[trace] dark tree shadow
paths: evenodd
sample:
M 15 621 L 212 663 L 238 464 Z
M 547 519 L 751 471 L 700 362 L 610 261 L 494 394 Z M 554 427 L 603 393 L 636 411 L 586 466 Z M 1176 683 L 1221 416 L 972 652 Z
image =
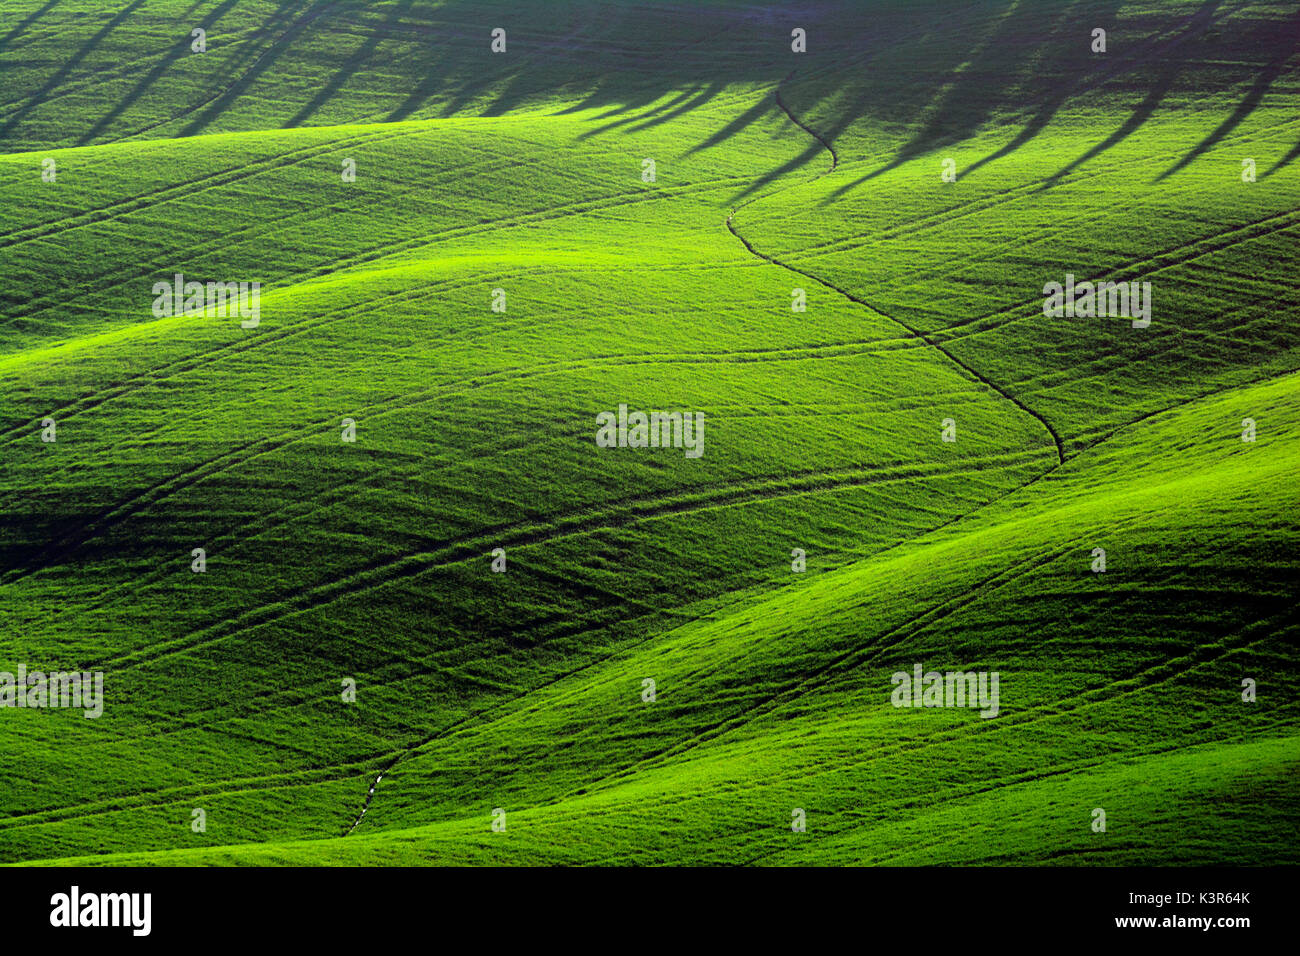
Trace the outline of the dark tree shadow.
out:
M 253 58 L 252 64 L 231 83 L 217 93 L 202 107 L 203 111 L 177 135 L 188 136 L 200 132 L 227 109 L 235 101 L 246 92 L 257 79 L 270 68 L 293 42 L 310 24 L 329 10 L 331 5 L 323 0 L 316 0 L 281 33 L 273 38 L 267 46 Z M 273 20 L 281 21 L 295 8 L 293 3 L 285 3 L 279 8 Z
M 72 55 L 51 78 L 0 126 L 0 138 L 4 137 L 33 109 L 44 102 L 46 98 L 60 86 L 84 59 L 100 45 L 107 36 L 130 16 L 146 0 L 135 0 L 123 8 Z
M 77 145 L 85 145 L 91 142 L 115 120 L 152 88 L 159 78 L 181 58 L 189 54 L 192 38 L 183 16 L 177 22 L 187 27 L 179 41 L 168 55 L 141 78 L 135 87 L 78 140 Z M 196 25 L 207 31 L 227 12 L 238 4 L 238 0 L 227 0 L 223 4 L 205 16 Z
M 975 46 L 970 55 L 975 60 L 981 48 L 989 49 L 988 67 L 961 71 L 960 81 L 948 89 L 934 107 L 935 115 L 889 162 L 838 188 L 825 202 L 831 202 L 854 188 L 933 151 L 959 143 L 984 126 L 997 102 L 1009 103 L 1006 84 L 996 82 L 997 75 L 1019 76 L 1047 86 L 1012 140 L 963 169 L 964 176 L 1015 152 L 1040 134 L 1069 100 L 1123 75 L 1136 73 L 1154 63 L 1158 69 L 1143 99 L 1117 130 L 1047 180 L 1048 186 L 1120 143 L 1141 128 L 1159 108 L 1187 64 L 1182 50 L 1189 41 L 1203 36 L 1219 16 L 1220 0 L 1205 0 L 1196 10 L 1160 34 L 1106 59 L 1092 57 L 1087 46 L 1080 41 L 1079 26 L 1086 21 L 1099 24 L 1114 23 L 1123 4 L 1112 0 L 1103 5 L 1065 11 L 1041 41 L 1014 51 L 1012 60 L 997 52 L 1006 46 L 1004 34 L 1014 33 L 1021 25 L 1005 21 L 995 39 Z M 1048 74 L 1030 69 L 1043 60 L 1073 64 L 1067 69 Z M 1250 104 L 1243 104 L 1242 116 L 1224 126 L 1221 137 L 1247 115 L 1259 98 L 1253 97 Z M 1262 92 L 1271 82 L 1272 62 L 1257 82 Z M 1278 72 L 1285 66 L 1286 54 L 1281 54 Z M 986 74 L 993 74 L 995 82 L 990 83 Z
M 681 104 L 695 100 L 701 89 L 693 85 L 665 102 L 653 106 L 655 89 L 646 89 L 639 95 L 628 97 L 626 102 L 614 106 L 597 115 L 593 120 L 602 120 L 619 117 L 580 134 L 579 139 L 584 140 L 596 136 L 603 135 L 673 109 Z M 566 109 L 560 113 L 572 113 L 572 109 Z
M 1216 145 L 1250 115 L 1257 107 L 1272 84 L 1285 70 L 1288 62 L 1295 51 L 1294 46 L 1284 45 L 1265 66 L 1234 111 L 1217 127 L 1181 159 L 1158 176 L 1156 182 L 1161 181 L 1185 168 Z M 1283 33 L 1292 37 L 1300 37 L 1300 10 L 1298 10 L 1283 29 Z M 1266 42 L 1268 37 L 1260 37 L 1261 42 Z
M 1294 146 L 1270 168 L 1265 172 L 1261 178 L 1266 178 L 1272 175 L 1296 160 L 1300 155 L 1300 142 Z
M 1118 145 L 1138 130 L 1151 118 L 1186 66 L 1185 59 L 1172 55 L 1192 38 L 1202 35 L 1210 26 L 1221 0 L 1206 0 L 1190 18 L 1184 29 L 1160 51 L 1158 73 L 1148 90 L 1147 94 L 1122 125 L 1102 141 L 1052 175 L 1047 182 L 1049 187 L 1076 169 Z
M 899 149 L 890 161 L 836 190 L 829 199 L 835 199 L 857 186 L 883 175 L 937 149 L 963 142 L 983 127 L 999 106 L 1009 100 L 1009 90 L 1026 76 L 1040 56 L 1046 41 L 1032 39 L 1021 18 L 1011 15 L 1018 5 L 1014 1 L 1003 12 L 990 35 L 974 41 L 952 69 L 949 82 L 932 102 L 929 118 L 921 129 Z
M 363 65 L 371 61 L 379 45 L 388 34 L 389 30 L 399 23 L 412 6 L 413 0 L 401 0 L 387 16 L 384 25 L 370 34 L 331 76 L 327 84 L 298 113 L 284 124 L 291 128 L 301 125 L 341 90 Z
M 881 165 L 837 189 L 826 201 L 936 149 L 963 143 L 992 123 L 1021 115 L 1009 141 L 965 169 L 965 175 L 1014 152 L 1041 134 L 1070 99 L 1118 77 L 1150 71 L 1140 102 L 1119 128 L 1052 177 L 1053 182 L 1131 136 L 1159 109 L 1188 63 L 1182 46 L 1214 22 L 1221 0 L 1207 0 L 1183 19 L 1151 14 L 1160 35 L 1095 59 L 1088 55 L 1088 24 L 1105 25 L 1119 15 L 1120 0 L 1072 0 L 1063 6 L 979 0 L 955 8 L 929 0 L 864 4 L 845 0 L 807 0 L 778 8 L 721 0 L 705 4 L 649 5 L 622 0 L 530 5 L 502 0 L 393 0 L 369 5 L 356 0 L 283 1 L 229 65 L 221 66 L 230 80 L 196 104 L 133 135 L 179 120 L 181 137 L 202 132 L 233 109 L 243 110 L 275 78 L 280 59 L 310 40 L 314 58 L 350 41 L 320 27 L 342 25 L 359 37 L 308 92 L 259 109 L 258 117 L 285 115 L 275 126 L 307 126 L 345 94 L 347 108 L 331 107 L 331 122 L 395 121 L 460 115 L 499 116 L 523 108 L 594 117 L 582 138 L 653 129 L 708 106 L 737 86 L 771 91 L 798 65 L 800 82 L 783 90 L 803 119 L 830 145 L 855 124 L 912 128 L 916 132 Z M 186 47 L 180 46 L 142 75 L 128 94 L 69 134 L 68 144 L 94 142 L 166 76 Z M 768 123 L 781 111 L 770 93 L 681 143 L 681 156 L 711 149 L 755 123 Z M 0 137 L 69 78 L 110 31 L 137 12 L 144 0 L 133 0 L 53 73 L 34 97 L 5 121 Z M 1242 123 L 1286 66 L 1286 57 L 1276 52 L 1232 116 L 1167 174 L 1184 167 Z M 787 128 L 798 153 L 754 181 L 735 198 L 742 200 L 803 165 L 822 162 L 825 146 L 791 125 Z M 891 82 L 899 62 L 883 55 L 908 42 L 924 60 Z M 794 23 L 808 30 L 809 50 L 796 58 L 789 48 L 789 29 Z M 501 23 L 509 28 L 509 53 L 489 52 L 490 30 Z M 354 87 L 380 91 L 382 107 L 352 92 Z M 225 0 L 202 21 L 211 24 L 234 6 Z M 943 33 L 934 39 L 934 17 L 948 16 Z M 35 13 L 8 34 L 11 39 L 35 19 Z M 558 92 L 567 102 L 562 110 L 551 105 Z
M 722 91 L 722 85 L 715 81 L 702 88 L 693 88 L 648 112 L 639 112 L 582 134 L 583 139 L 609 132 L 615 128 L 626 126 L 628 132 L 636 132 L 652 128 L 688 113 L 711 100 Z
M 683 154 L 689 156 L 720 145 L 730 138 L 767 115 L 781 112 L 772 97 L 765 97 L 737 116 L 714 133 L 694 145 Z
M 0 53 L 4 52 L 10 43 L 23 33 L 31 24 L 39 19 L 56 5 L 60 0 L 50 0 L 44 6 L 34 11 L 21 21 L 0 40 Z
M 1063 12 L 1054 32 L 1059 38 L 1059 42 L 1052 45 L 1049 55 L 1052 62 L 1068 64 L 1064 76 L 1054 76 L 1029 119 L 1012 140 L 995 151 L 964 167 L 962 175 L 969 176 L 988 164 L 1010 155 L 1036 138 L 1048 125 L 1067 101 L 1098 82 L 1100 77 L 1109 72 L 1102 61 L 1093 56 L 1089 47 L 1081 43 L 1077 27 L 1078 20 L 1073 19 L 1078 12 L 1076 3 Z M 1087 10 L 1088 22 L 1100 25 L 1114 23 L 1121 4 L 1120 0 Z M 1064 35 L 1067 27 L 1075 28 L 1068 37 Z M 1070 76 L 1079 77 L 1071 81 Z

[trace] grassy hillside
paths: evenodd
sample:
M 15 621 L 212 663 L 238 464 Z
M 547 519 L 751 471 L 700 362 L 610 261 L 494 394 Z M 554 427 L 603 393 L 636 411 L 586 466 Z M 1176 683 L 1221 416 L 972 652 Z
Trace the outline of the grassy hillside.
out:
M 1297 556 L 1300 55 L 1293 4 L 1244 2 L 830 3 L 783 11 L 735 3 L 227 3 L 0 0 L 0 276 L 0 669 L 103 671 L 105 711 L 0 708 L 0 750 L 19 786 L 0 796 L 0 862 L 315 864 L 402 863 L 1129 864 L 1296 862 L 1300 835 Z M 1151 321 L 1044 315 L 1044 285 L 1067 276 L 1151 282 Z M 597 447 L 596 414 L 619 408 L 703 413 L 703 451 Z M 998 672 L 1001 710 L 891 707 L 893 673 L 923 669 Z M 154 313 L 154 285 L 179 273 L 201 282 L 260 281 L 260 318 Z

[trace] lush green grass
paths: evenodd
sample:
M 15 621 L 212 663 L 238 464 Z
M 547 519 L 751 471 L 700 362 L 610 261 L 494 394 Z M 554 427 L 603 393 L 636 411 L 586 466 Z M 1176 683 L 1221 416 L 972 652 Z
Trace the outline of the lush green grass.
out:
M 180 3 L 2 2 L 0 235 L 0 670 L 81 667 L 105 671 L 105 713 L 0 709 L 0 748 L 14 786 L 0 802 L 0 860 L 141 863 L 1195 863 L 1295 861 L 1300 817 L 1296 629 L 1300 191 L 1294 14 L 1285 3 L 829 3 L 791 17 L 738 4 Z M 705 454 L 595 447 L 595 413 L 619 406 L 704 412 Z M 1000 673 L 1001 713 L 890 707 L 890 674 L 914 665 Z M 1154 321 L 1043 317 L 1042 286 L 1067 274 L 1151 281 Z M 225 316 L 154 317 L 151 285 L 174 274 L 265 283 L 257 329 Z M 790 27 L 808 29 L 809 53 L 789 53 Z M 1088 52 L 1092 27 L 1108 28 L 1108 54 Z M 189 53 L 191 27 L 207 29 L 209 52 Z M 492 27 L 508 29 L 507 53 L 487 51 Z M 189 572 L 193 547 L 208 550 L 207 573 Z M 508 573 L 490 572 L 494 547 L 507 549 Z M 356 704 L 338 699 L 344 677 L 358 681 Z M 58 422 L 57 444 L 38 438 L 45 416 Z M 357 421 L 357 443 L 339 441 L 342 419 Z M 791 832 L 792 809 L 807 810 L 808 832 Z

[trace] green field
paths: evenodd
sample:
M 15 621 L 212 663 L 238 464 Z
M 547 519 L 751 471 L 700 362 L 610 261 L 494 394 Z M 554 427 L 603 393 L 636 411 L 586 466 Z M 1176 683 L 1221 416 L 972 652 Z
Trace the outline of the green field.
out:
M 1300 863 L 1300 14 L 1284 0 L 831 0 L 784 6 L 737 2 L 0 0 L 0 672 L 103 672 L 102 717 L 71 707 L 0 707 L 0 864 L 339 864 L 1165 865 Z M 894 675 L 915 669 L 998 674 L 998 709 L 893 706 Z M 703 415 L 702 449 L 599 446 L 598 415 L 620 408 Z M 1067 277 L 1149 283 L 1149 326 L 1127 315 L 1045 315 L 1045 285 Z M 179 274 L 197 283 L 260 282 L 257 325 L 218 311 L 158 313 L 156 286 Z

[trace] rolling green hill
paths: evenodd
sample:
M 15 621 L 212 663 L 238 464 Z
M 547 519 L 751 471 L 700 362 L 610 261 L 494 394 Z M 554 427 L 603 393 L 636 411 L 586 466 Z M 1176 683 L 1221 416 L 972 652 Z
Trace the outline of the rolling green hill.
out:
M 143 864 L 1071 864 L 1280 863 L 1300 860 L 1300 616 L 1296 615 L 1300 448 L 1300 21 L 1286 2 L 826 2 L 781 9 L 737 3 L 259 2 L 0 0 L 0 489 L 0 671 L 102 671 L 104 709 L 0 708 L 0 862 Z M 598 446 L 597 415 L 620 408 L 703 414 L 702 450 Z M 1150 318 L 1045 315 L 1044 285 L 1067 278 L 1150 283 Z M 895 673 L 997 672 L 998 709 L 892 707 Z M 155 283 L 260 282 L 256 325 L 231 314 L 157 314 Z

